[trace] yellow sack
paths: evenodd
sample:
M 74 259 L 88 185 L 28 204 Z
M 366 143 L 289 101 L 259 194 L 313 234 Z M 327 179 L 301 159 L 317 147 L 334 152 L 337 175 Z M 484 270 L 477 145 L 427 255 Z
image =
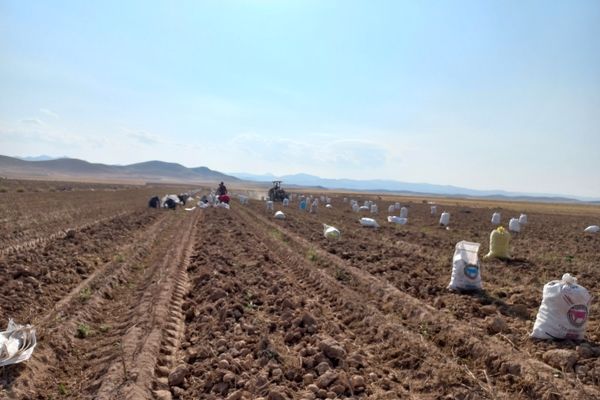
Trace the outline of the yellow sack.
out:
M 490 237 L 490 252 L 483 258 L 492 258 L 509 259 L 509 251 L 510 233 L 503 227 L 501 226 L 491 232 Z

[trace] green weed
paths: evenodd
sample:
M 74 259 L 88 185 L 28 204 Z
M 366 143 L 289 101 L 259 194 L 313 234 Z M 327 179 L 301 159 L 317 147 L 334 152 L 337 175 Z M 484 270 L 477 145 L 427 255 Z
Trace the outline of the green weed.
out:
M 77 328 L 76 337 L 83 339 L 87 338 L 91 333 L 91 327 L 90 329 L 89 325 L 85 324 L 81 323 L 83 324 L 79 324 Z

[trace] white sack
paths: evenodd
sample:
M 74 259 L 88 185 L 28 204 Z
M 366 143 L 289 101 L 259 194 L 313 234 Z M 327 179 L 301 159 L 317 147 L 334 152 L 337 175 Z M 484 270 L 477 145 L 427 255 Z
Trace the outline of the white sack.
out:
M 373 228 L 379 227 L 379 225 L 375 220 L 371 218 L 366 218 L 364 217 L 359 220 L 359 221 L 362 226 L 369 227 L 375 227 Z
M 276 213 L 275 211 L 274 218 L 277 219 L 284 219 L 286 218 L 284 213 L 281 211 L 277 211 Z
M 288 207 L 289 203 L 289 199 L 288 198 L 284 198 L 282 202 L 282 203 L 284 207 Z
M 528 223 L 527 216 L 526 214 L 521 214 L 519 218 L 519 220 L 518 220 L 521 225 L 524 225 Z
M 401 207 L 400 203 L 398 202 L 397 201 L 394 205 L 394 209 L 397 210 L 399 210 Z
M 358 205 L 358 203 L 357 205 L 356 203 L 352 205 L 352 208 L 353 212 L 358 212 L 360 208 Z
M 376 204 L 372 204 L 370 208 L 370 212 L 373 214 L 379 213 L 378 212 L 378 208 Z
M 492 224 L 496 225 L 500 224 L 501 220 L 501 214 L 498 212 L 494 212 L 492 216 L 491 221 Z
M 480 270 L 480 264 L 478 258 L 479 243 L 464 241 L 460 241 L 455 247 L 451 280 L 448 288 L 456 290 L 478 290 L 482 289 L 482 286 Z
M 394 223 L 402 225 L 405 225 L 408 221 L 408 219 L 406 218 L 395 216 L 388 216 L 387 218 L 389 223 Z
M 596 225 L 594 225 L 587 227 L 584 231 L 584 232 L 589 233 L 595 233 L 600 232 L 600 226 Z
M 437 211 L 437 206 L 433 205 L 432 207 L 431 205 L 431 215 L 436 215 Z
M 440 217 L 439 224 L 445 226 L 446 226 L 449 224 L 450 218 L 450 213 L 444 211 L 441 215 Z
M 338 239 L 342 236 L 341 235 L 340 231 L 336 228 L 335 227 L 324 224 L 323 223 L 324 231 L 324 236 L 329 239 Z
M 516 233 L 520 232 L 521 227 L 517 218 L 511 218 L 509 222 L 509 231 L 518 232 Z
M 330 204 L 326 204 L 326 206 L 324 207 L 328 208 L 332 208 L 332 205 Z
M 408 216 L 408 209 L 406 207 L 402 207 L 400 210 L 400 217 L 403 218 L 407 218 Z
M 388 213 L 392 214 L 392 212 L 393 214 L 395 210 L 395 206 L 394 205 L 390 205 L 388 208 Z
M 272 212 L 273 208 L 273 201 L 270 200 L 266 202 L 266 208 L 267 210 L 271 210 Z
M 583 287 L 577 284 L 577 279 L 567 273 L 563 275 L 561 280 L 555 280 L 544 285 L 542 302 L 539 309 L 531 336 L 536 338 L 545 339 L 567 339 L 580 340 L 584 339 L 588 316 L 589 307 L 591 299 L 589 292 Z
M 366 206 L 363 206 L 359 207 L 359 210 L 362 211 L 369 211 L 370 209 L 370 207 Z

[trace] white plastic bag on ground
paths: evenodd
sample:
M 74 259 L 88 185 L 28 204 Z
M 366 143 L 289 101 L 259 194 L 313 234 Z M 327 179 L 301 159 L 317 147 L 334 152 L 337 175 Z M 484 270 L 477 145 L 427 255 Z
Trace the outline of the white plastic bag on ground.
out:
M 431 210 L 431 215 L 436 215 L 437 211 L 437 206 L 433 205 L 430 210 Z
M 399 202 L 396 202 L 394 205 L 394 209 L 397 210 L 399 210 L 401 206 Z
M 324 207 L 329 208 L 333 208 L 331 204 L 326 204 L 326 206 Z
M 528 223 L 527 216 L 526 214 L 521 214 L 518 221 L 521 225 L 526 225 Z
M 594 225 L 587 227 L 584 231 L 584 232 L 589 233 L 595 233 L 600 232 L 600 226 L 596 225 Z
M 443 226 L 447 226 L 449 224 L 450 218 L 450 213 L 444 211 L 441 215 L 440 217 L 439 224 Z
M 394 223 L 402 225 L 405 225 L 408 221 L 408 219 L 406 218 L 395 216 L 388 216 L 387 218 L 389 223 Z
M 4 366 L 19 363 L 28 360 L 32 354 L 37 342 L 36 339 L 35 328 L 30 325 L 18 325 L 10 318 L 8 324 L 6 331 L 0 333 L 0 366 Z
M 588 316 L 589 307 L 591 299 L 589 292 L 583 287 L 577 284 L 577 279 L 567 273 L 563 275 L 561 280 L 555 280 L 544 285 L 542 302 L 539 309 L 531 336 L 535 338 L 544 339 L 567 339 L 580 340 L 584 339 Z
M 356 203 L 352 205 L 352 208 L 353 212 L 358 212 L 359 210 L 359 208 L 358 203 L 357 205 Z
M 197 203 L 197 206 L 201 209 L 209 208 L 211 206 L 207 203 L 203 203 L 205 202 L 201 201 Z
M 501 220 L 501 214 L 498 212 L 494 212 L 492 216 L 491 221 L 492 224 L 496 225 L 500 224 Z
M 340 231 L 336 228 L 335 227 L 324 224 L 323 223 L 324 232 L 324 236 L 329 239 L 338 239 L 342 236 L 341 235 Z
M 455 247 L 451 280 L 448 288 L 453 290 L 470 291 L 482 289 L 480 269 L 480 264 L 478 258 L 479 243 L 464 241 L 460 241 Z
M 273 201 L 270 201 L 270 200 L 266 202 L 266 208 L 267 210 L 271 210 L 272 212 L 273 208 Z
M 359 221 L 362 226 L 369 227 L 375 227 L 373 228 L 379 227 L 379 225 L 375 220 L 371 218 L 366 218 L 364 217 L 359 220 Z
M 219 208 L 230 209 L 230 205 L 226 203 L 221 202 L 221 203 L 216 204 L 215 207 Z
M 520 232 L 521 228 L 521 226 L 518 219 L 516 218 L 511 218 L 509 222 L 509 231 L 518 232 L 516 233 Z
M 277 211 L 276 213 L 275 211 L 274 218 L 277 219 L 284 219 L 286 218 L 285 214 L 281 211 Z
M 400 210 L 400 217 L 403 218 L 407 218 L 408 216 L 408 209 L 406 207 L 402 207 Z
M 282 202 L 282 203 L 284 207 L 288 207 L 289 203 L 289 199 L 288 198 L 284 198 Z
M 388 213 L 392 214 L 392 212 L 393 214 L 395 210 L 395 206 L 394 205 L 390 205 L 388 208 Z
M 370 207 L 366 206 L 363 206 L 359 207 L 359 210 L 362 211 L 369 211 L 370 209 Z
M 379 213 L 378 212 L 378 208 L 376 204 L 372 204 L 370 208 L 370 212 L 373 214 Z

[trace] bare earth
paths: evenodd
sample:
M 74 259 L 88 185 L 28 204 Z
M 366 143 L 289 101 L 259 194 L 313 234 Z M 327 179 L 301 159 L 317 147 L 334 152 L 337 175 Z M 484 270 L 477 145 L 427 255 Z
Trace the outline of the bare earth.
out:
M 38 344 L 30 361 L 0 371 L 0 398 L 15 399 L 305 399 L 332 398 L 401 399 L 600 399 L 600 328 L 598 304 L 592 304 L 585 342 L 546 342 L 529 339 L 544 284 L 570 271 L 595 297 L 600 289 L 600 235 L 583 234 L 584 227 L 599 222 L 600 207 L 437 199 L 439 216 L 432 216 L 425 198 L 326 193 L 333 199 L 331 210 L 320 205 L 316 215 L 298 209 L 296 201 L 284 209 L 286 220 L 274 220 L 262 201 L 252 200 L 244 207 L 233 197 L 231 209 L 151 210 L 146 203 L 150 195 L 183 192 L 184 187 L 123 186 L 47 183 L 3 181 L 0 190 L 0 327 L 10 318 L 37 326 Z M 481 261 L 485 292 L 466 296 L 448 291 L 454 245 L 461 240 L 481 242 L 480 256 L 487 254 L 492 211 L 501 211 L 504 225 L 510 217 L 527 211 L 529 224 L 511 240 L 512 261 Z M 379 230 L 362 227 L 343 197 L 377 201 Z M 387 206 L 396 200 L 409 209 L 409 225 L 402 226 L 387 224 Z M 337 226 L 343 234 L 338 242 L 323 238 L 321 223 Z M 442 209 L 452 213 L 449 231 L 436 225 Z

